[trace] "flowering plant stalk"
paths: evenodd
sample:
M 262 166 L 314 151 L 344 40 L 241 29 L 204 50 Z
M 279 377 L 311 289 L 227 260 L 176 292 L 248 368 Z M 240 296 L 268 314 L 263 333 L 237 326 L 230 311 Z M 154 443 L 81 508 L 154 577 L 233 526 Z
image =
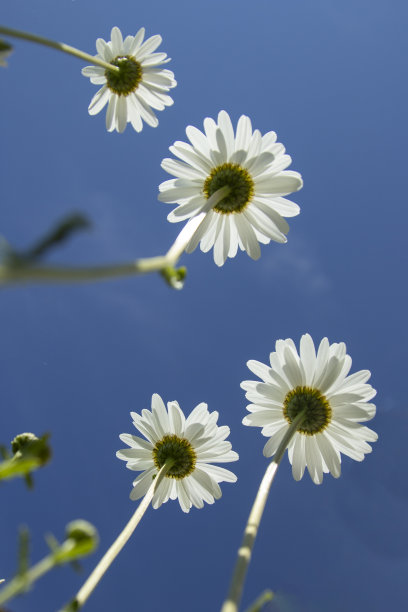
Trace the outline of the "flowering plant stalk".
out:
M 254 360 L 247 361 L 248 368 L 263 381 L 244 381 L 240 386 L 246 390 L 246 398 L 254 403 L 247 407 L 250 414 L 243 418 L 243 425 L 262 427 L 262 434 L 270 438 L 264 448 L 264 455 L 275 457 L 267 468 L 251 510 L 238 556 L 228 597 L 222 608 L 222 612 L 238 612 L 243 587 L 254 544 L 271 485 L 282 458 L 287 448 L 295 480 L 302 479 L 306 465 L 315 484 L 321 484 L 324 473 L 331 472 L 336 479 L 340 476 L 341 452 L 358 461 L 364 460 L 364 454 L 372 452 L 368 442 L 376 441 L 378 434 L 357 422 L 370 420 L 375 415 L 375 406 L 368 401 L 377 393 L 367 382 L 371 372 L 365 370 L 349 375 L 352 362 L 344 343 L 330 343 L 326 337 L 321 340 L 317 353 L 310 334 L 301 336 L 299 354 L 292 339 L 278 340 L 275 345 L 275 352 L 270 353 L 270 366 Z
M 58 50 L 78 58 L 84 61 L 90 62 L 95 65 L 103 68 L 112 72 L 119 72 L 119 68 L 91 55 L 76 48 L 61 42 L 54 41 L 50 39 L 27 32 L 10 28 L 0 25 L 0 34 L 29 41 Z
M 105 573 L 130 538 L 149 506 L 152 500 L 154 495 L 163 479 L 174 464 L 173 459 L 168 459 L 162 467 L 153 481 L 140 504 L 131 518 L 114 542 L 102 558 L 86 581 L 78 592 L 74 599 L 64 610 L 79 610 L 85 603 L 94 590 Z
M 174 267 L 196 231 L 205 220 L 206 211 L 203 211 L 190 220 L 183 228 L 170 248 L 165 255 L 135 260 L 124 264 L 84 267 L 41 266 L 14 256 L 8 245 L 4 248 L 5 256 L 0 264 L 0 285 L 27 283 L 65 283 L 92 282 L 130 276 L 141 275 L 153 272 L 160 272 L 173 288 L 182 288 L 183 273 L 178 274 Z M 208 201 L 207 208 L 211 208 L 229 194 L 229 186 L 223 186 L 214 193 Z
M 40 578 L 55 567 L 65 564 L 72 563 L 88 555 L 94 551 L 98 543 L 98 534 L 93 525 L 81 519 L 70 522 L 66 527 L 66 538 L 60 545 L 54 536 L 48 535 L 47 542 L 52 551 L 40 561 L 29 568 L 29 536 L 28 531 L 25 527 L 20 534 L 19 567 L 16 576 L 0 590 L 0 606 L 20 594 L 25 592 Z M 4 582 L 3 578 L 0 583 Z
M 169 500 L 178 498 L 182 510 L 188 513 L 192 505 L 202 509 L 204 502 L 214 503 L 214 499 L 221 496 L 219 482 L 225 481 L 234 482 L 237 478 L 231 471 L 212 465 L 212 461 L 220 463 L 237 460 L 238 456 L 231 448 L 231 444 L 225 440 L 229 433 L 229 427 L 217 427 L 218 412 L 209 413 L 206 404 L 199 404 L 186 419 L 176 400 L 168 403 L 167 410 L 160 396 L 155 393 L 152 397 L 152 411 L 143 410 L 141 416 L 133 412 L 134 425 L 148 440 L 128 434 L 121 434 L 120 439 L 131 447 L 117 452 L 118 458 L 126 461 L 129 470 L 143 470 L 133 483 L 134 487 L 130 495 L 132 500 L 143 499 L 131 519 L 108 550 L 65 611 L 78 610 L 83 606 L 109 567 L 131 536 L 152 501 L 154 509 Z
M 229 592 L 220 612 L 238 612 L 245 580 L 256 538 L 271 486 L 276 474 L 279 465 L 290 441 L 300 426 L 305 415 L 305 411 L 301 411 L 293 421 L 281 442 L 272 462 L 268 465 L 254 501 L 245 529 L 241 545 L 238 551 L 237 559 L 232 578 Z

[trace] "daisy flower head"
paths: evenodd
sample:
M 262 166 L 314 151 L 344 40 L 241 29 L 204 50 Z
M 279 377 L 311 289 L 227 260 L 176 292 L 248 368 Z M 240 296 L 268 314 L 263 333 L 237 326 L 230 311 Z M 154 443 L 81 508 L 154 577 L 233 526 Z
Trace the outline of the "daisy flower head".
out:
M 336 479 L 341 474 L 341 453 L 361 462 L 372 449 L 368 443 L 376 441 L 378 437 L 376 433 L 360 423 L 372 419 L 376 411 L 375 405 L 369 402 L 377 393 L 367 382 L 371 374 L 367 369 L 349 375 L 352 362 L 344 343 L 329 343 L 328 338 L 323 338 L 316 353 L 313 341 L 308 333 L 301 337 L 299 353 L 292 339 L 277 340 L 274 351 L 270 355 L 270 366 L 254 360 L 247 361 L 248 368 L 263 381 L 243 381 L 240 386 L 246 391 L 246 397 L 251 403 L 247 408 L 250 414 L 243 418 L 243 425 L 262 427 L 262 435 L 270 437 L 264 448 L 264 455 L 269 457 L 274 455 L 294 419 L 303 413 L 297 429 L 288 446 L 288 455 L 295 481 L 302 479 L 306 465 L 314 483 L 321 484 L 324 473 L 330 472 Z
M 98 113 L 108 104 L 106 116 L 106 127 L 108 131 L 124 132 L 128 121 L 138 133 L 143 129 L 143 121 L 152 127 L 156 127 L 159 123 L 154 110 L 161 110 L 173 104 L 173 99 L 166 93 L 176 85 L 173 72 L 160 67 L 170 61 L 165 53 L 154 53 L 162 40 L 160 35 L 153 36 L 144 41 L 145 29 L 141 27 L 135 36 L 128 36 L 123 40 L 122 33 L 118 27 L 113 27 L 111 33 L 111 40 L 107 42 L 101 38 L 97 38 L 96 45 L 98 53 L 96 57 L 119 68 L 119 71 L 110 71 L 95 65 L 82 68 L 82 74 L 90 79 L 93 84 L 102 85 L 101 89 L 95 94 L 88 108 L 89 114 L 94 115 Z
M 10 54 L 11 54 L 13 49 L 11 45 L 8 43 L 2 40 L 0 40 L 0 66 L 5 67 L 7 67 L 7 63 L 6 60 Z
M 205 502 L 211 504 L 221 496 L 220 482 L 235 482 L 238 478 L 227 469 L 211 464 L 228 462 L 238 460 L 238 454 L 231 450 L 231 444 L 226 440 L 231 430 L 226 426 L 217 426 L 218 412 L 208 412 L 207 404 L 200 402 L 186 419 L 177 401 L 167 402 L 167 409 L 159 394 L 152 394 L 151 411 L 146 409 L 140 414 L 132 412 L 133 423 L 136 428 L 146 439 L 130 434 L 121 434 L 120 439 L 131 448 L 117 451 L 116 456 L 127 462 L 126 467 L 132 470 L 143 472 L 134 480 L 130 498 L 136 500 L 144 496 L 160 469 L 169 458 L 176 461 L 158 488 L 153 498 L 152 504 L 155 509 L 170 499 L 178 499 L 182 510 L 187 513 L 192 506 L 202 508 Z
M 167 217 L 170 222 L 180 222 L 204 213 L 204 219 L 192 236 L 186 248 L 186 252 L 192 252 L 199 244 L 204 253 L 214 247 L 214 262 L 221 267 L 228 257 L 234 258 L 239 248 L 246 251 L 251 258 L 256 259 L 260 257 L 259 243 L 267 244 L 272 240 L 285 244 L 289 227 L 284 218 L 298 215 L 300 210 L 298 205 L 283 197 L 300 189 L 303 183 L 300 173 L 286 170 L 292 160 L 285 152 L 284 146 L 276 141 L 276 132 L 269 132 L 263 136 L 258 130 L 253 130 L 250 119 L 244 115 L 240 117 L 235 132 L 227 111 L 220 111 L 217 122 L 210 118 L 204 119 L 204 133 L 192 126 L 185 128 L 189 143 L 178 141 L 169 149 L 179 160 L 167 158 L 162 161 L 162 168 L 175 177 L 162 183 L 159 187 L 159 201 L 179 204 Z M 227 196 L 218 190 L 227 187 Z

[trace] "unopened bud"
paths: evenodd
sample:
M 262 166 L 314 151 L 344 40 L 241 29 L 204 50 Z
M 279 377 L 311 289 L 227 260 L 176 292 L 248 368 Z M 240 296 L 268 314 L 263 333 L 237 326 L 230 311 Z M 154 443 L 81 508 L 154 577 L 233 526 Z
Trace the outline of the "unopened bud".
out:
M 45 465 L 51 457 L 51 449 L 48 443 L 48 434 L 46 434 L 39 439 L 34 433 L 23 433 L 18 435 L 12 440 L 11 445 L 12 451 L 16 459 L 17 458 L 36 458 L 40 465 Z

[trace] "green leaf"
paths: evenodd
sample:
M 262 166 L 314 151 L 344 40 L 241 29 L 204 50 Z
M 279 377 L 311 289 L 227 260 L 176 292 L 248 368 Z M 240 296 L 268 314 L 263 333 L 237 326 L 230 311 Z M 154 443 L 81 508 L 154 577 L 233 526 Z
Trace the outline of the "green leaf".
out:
M 51 249 L 68 240 L 74 233 L 91 227 L 90 221 L 83 215 L 79 213 L 72 213 L 59 222 L 42 237 L 29 248 L 23 251 L 18 251 L 11 247 L 4 237 L 0 236 L 0 257 L 4 262 L 6 266 L 13 267 L 24 267 L 28 265 L 36 264 L 38 260 L 47 254 Z
M 24 253 L 22 254 L 23 258 L 32 261 L 34 261 L 45 255 L 50 249 L 65 241 L 78 231 L 85 229 L 89 229 L 91 225 L 88 219 L 83 215 L 79 213 L 73 213 L 62 220 L 32 247 Z

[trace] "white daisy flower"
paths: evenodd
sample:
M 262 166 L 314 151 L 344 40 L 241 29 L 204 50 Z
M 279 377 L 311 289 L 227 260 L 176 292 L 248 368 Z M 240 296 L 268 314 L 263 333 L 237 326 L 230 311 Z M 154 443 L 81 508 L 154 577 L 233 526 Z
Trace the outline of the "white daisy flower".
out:
M 210 504 L 221 497 L 220 482 L 234 482 L 238 479 L 233 473 L 212 463 L 224 463 L 238 460 L 238 454 L 231 450 L 231 444 L 226 439 L 231 431 L 228 426 L 217 427 L 218 413 L 208 411 L 207 404 L 201 402 L 186 419 L 177 401 L 167 402 L 167 411 L 162 398 L 156 393 L 152 397 L 152 411 L 143 410 L 141 415 L 132 412 L 133 423 L 138 430 L 148 440 L 129 434 L 121 434 L 119 438 L 131 448 L 117 451 L 116 456 L 126 462 L 129 469 L 142 472 L 133 482 L 134 487 L 130 494 L 131 500 L 136 500 L 144 496 L 160 469 L 168 458 L 175 458 L 175 463 L 158 488 L 153 498 L 152 504 L 155 509 L 170 499 L 178 499 L 183 512 L 189 512 L 192 505 L 201 509 L 205 501 Z
M 106 119 L 106 127 L 108 131 L 116 130 L 121 133 L 125 130 L 127 122 L 131 123 L 134 129 L 139 133 L 143 127 L 143 121 L 155 128 L 159 122 L 153 110 L 161 110 L 173 104 L 172 98 L 166 94 L 170 89 L 176 86 L 173 72 L 160 67 L 171 60 L 165 53 L 153 53 L 162 42 L 161 35 L 156 35 L 149 38 L 144 42 L 145 29 L 141 28 L 135 36 L 127 36 L 124 41 L 119 27 L 113 27 L 111 33 L 111 41 L 107 42 L 101 38 L 97 38 L 96 45 L 98 54 L 94 56 L 118 67 L 120 72 L 110 72 L 101 67 L 95 65 L 85 67 L 82 71 L 83 75 L 89 77 L 92 83 L 98 85 L 103 85 L 93 98 L 88 108 L 89 114 L 94 115 L 98 113 L 108 104 Z
M 376 411 L 375 405 L 369 402 L 377 393 L 367 382 L 371 374 L 367 369 L 348 375 L 352 362 L 344 343 L 329 344 L 328 338 L 323 338 L 316 353 L 313 341 L 308 333 L 301 337 L 299 354 L 292 339 L 277 340 L 274 352 L 270 354 L 270 367 L 254 360 L 247 361 L 248 368 L 263 381 L 245 381 L 240 385 L 246 392 L 246 398 L 253 403 L 246 408 L 251 413 L 243 419 L 244 425 L 261 427 L 263 436 L 270 437 L 264 448 L 264 455 L 269 457 L 275 454 L 281 441 L 295 417 L 304 410 L 305 416 L 288 446 L 288 454 L 295 480 L 301 480 L 306 466 L 314 483 L 321 484 L 324 473 L 330 472 L 336 479 L 341 474 L 341 453 L 359 461 L 364 460 L 364 455 L 372 450 L 367 442 L 375 442 L 379 436 L 373 431 L 359 423 L 373 419 Z
M 8 43 L 2 40 L 0 40 L 0 66 L 5 67 L 7 67 L 7 63 L 6 60 L 12 52 L 13 51 L 13 47 Z
M 179 204 L 167 217 L 170 222 L 183 221 L 205 212 L 205 218 L 193 235 L 185 250 L 190 253 L 201 243 L 201 250 L 206 253 L 214 246 L 214 262 L 221 267 L 228 257 L 235 257 L 238 248 L 246 251 L 251 258 L 256 259 L 260 257 L 259 243 L 267 244 L 272 240 L 285 244 L 289 226 L 283 217 L 291 217 L 300 213 L 299 206 L 283 197 L 300 189 L 303 183 L 299 172 L 285 170 L 291 163 L 291 157 L 285 154 L 285 147 L 276 141 L 276 132 L 269 132 L 263 136 L 258 130 L 252 130 L 250 118 L 243 115 L 239 119 L 235 133 L 228 113 L 222 110 L 218 115 L 218 123 L 209 117 L 204 120 L 205 134 L 193 126 L 186 127 L 186 134 L 191 144 L 178 141 L 169 149 L 179 160 L 167 158 L 162 161 L 162 168 L 177 178 L 163 182 L 159 187 L 159 201 Z M 223 186 L 230 188 L 228 195 L 215 202 L 211 197 Z

